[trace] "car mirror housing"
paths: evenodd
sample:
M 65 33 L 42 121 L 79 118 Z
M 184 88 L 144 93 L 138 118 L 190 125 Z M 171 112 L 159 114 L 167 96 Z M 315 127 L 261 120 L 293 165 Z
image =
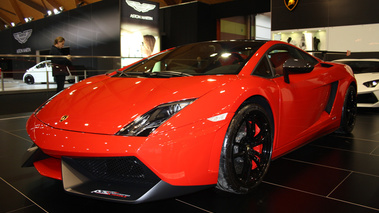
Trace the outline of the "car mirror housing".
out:
M 289 78 L 289 74 L 299 74 L 308 73 L 312 71 L 314 67 L 313 65 L 312 65 L 308 62 L 302 59 L 296 59 L 290 58 L 292 59 L 288 59 L 283 65 L 284 77 L 284 79 L 286 83 L 290 83 Z

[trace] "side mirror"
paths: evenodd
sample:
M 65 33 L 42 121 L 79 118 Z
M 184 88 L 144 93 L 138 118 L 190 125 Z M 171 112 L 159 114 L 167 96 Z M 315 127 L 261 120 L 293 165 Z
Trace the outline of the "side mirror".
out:
M 283 65 L 283 68 L 284 80 L 286 83 L 290 83 L 289 78 L 289 74 L 297 74 L 308 73 L 312 71 L 314 67 L 313 65 L 312 65 L 308 62 L 302 59 L 296 59 L 290 58 L 292 59 L 288 59 Z

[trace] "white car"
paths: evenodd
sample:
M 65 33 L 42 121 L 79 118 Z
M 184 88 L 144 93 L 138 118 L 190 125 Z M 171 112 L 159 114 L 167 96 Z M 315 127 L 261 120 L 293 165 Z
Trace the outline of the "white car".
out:
M 358 102 L 357 107 L 379 107 L 379 85 L 378 87 L 379 79 L 379 59 L 340 59 L 338 60 L 334 60 L 333 62 L 341 63 L 349 65 L 352 69 L 355 75 L 357 81 L 358 87 Z
M 23 76 L 23 81 L 27 84 L 42 83 L 46 83 L 47 81 L 47 74 L 48 76 L 49 83 L 54 83 L 54 78 L 52 74 L 52 64 L 50 60 L 46 60 L 41 62 L 26 70 L 25 74 Z M 66 82 L 67 80 L 70 84 L 71 83 L 75 82 L 75 77 L 74 75 L 73 77 L 69 71 L 69 76 L 66 76 Z

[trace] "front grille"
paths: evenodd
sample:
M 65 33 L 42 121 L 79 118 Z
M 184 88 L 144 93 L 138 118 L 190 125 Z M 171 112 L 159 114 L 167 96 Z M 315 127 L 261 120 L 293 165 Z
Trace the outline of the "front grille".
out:
M 154 185 L 161 180 L 150 170 L 136 157 L 113 157 L 111 158 L 73 158 L 72 163 L 76 164 L 76 167 L 79 166 L 80 168 L 75 168 L 83 174 L 87 176 L 91 176 L 91 179 L 93 179 L 100 181 L 118 183 L 139 184 Z
M 357 102 L 360 103 L 366 103 L 373 104 L 378 102 L 378 100 L 376 96 L 372 93 L 368 93 L 366 94 L 359 94 L 357 97 Z

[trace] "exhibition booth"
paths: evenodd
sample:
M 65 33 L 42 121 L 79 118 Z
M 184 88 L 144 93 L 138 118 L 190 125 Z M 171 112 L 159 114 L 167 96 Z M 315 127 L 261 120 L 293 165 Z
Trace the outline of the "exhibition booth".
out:
M 290 43 L 327 61 L 343 58 L 348 54 L 350 58 L 378 58 L 379 54 L 376 36 L 379 32 L 379 21 L 372 9 L 378 3 L 359 4 L 359 10 L 355 10 L 353 1 L 322 1 L 317 3 L 298 1 L 290 6 L 290 1 L 275 0 L 263 2 L 240 0 L 210 5 L 200 2 L 192 2 L 160 8 L 157 2 L 142 0 L 138 1 L 122 0 L 101 1 L 7 29 L 0 32 L 0 38 L 3 42 L 0 51 L 1 82 L 0 87 L 0 92 L 21 91 L 30 91 L 42 89 L 52 89 L 56 88 L 49 65 L 49 51 L 54 39 L 58 36 L 63 36 L 66 40 L 66 47 L 63 52 L 71 55 L 73 67 L 69 67 L 73 77 L 68 78 L 66 86 L 91 76 L 116 70 L 159 51 L 184 44 L 202 41 L 239 39 L 278 40 Z M 359 13 L 352 17 L 352 12 Z M 344 8 L 343 12 L 337 8 Z
M 10 54 L 10 57 L 3 57 L 1 61 L 2 70 L 6 78 L 11 76 L 15 79 L 21 79 L 25 71 L 40 62 L 48 59 L 49 52 L 55 38 L 61 35 L 66 41 L 66 47 L 64 51 L 67 55 L 71 55 L 73 60 L 74 69 L 84 75 L 84 69 L 88 72 L 102 73 L 106 70 L 117 69 L 133 61 L 140 59 L 160 50 L 160 43 L 158 25 L 158 4 L 153 2 L 145 3 L 147 8 L 138 8 L 134 1 L 127 1 L 112 0 L 108 1 L 102 1 L 72 10 L 60 13 L 60 14 L 31 22 L 9 29 L 0 32 L 0 38 L 4 42 L 0 51 L 2 55 Z
M 178 5 L 160 8 L 158 3 L 144 0 L 135 1 L 123 0 L 107 0 L 80 7 L 38 20 L 30 22 L 1 31 L 0 38 L 3 42 L 0 52 L 1 57 L 0 66 L 2 70 L 1 87 L 1 92 L 31 90 L 40 88 L 51 89 L 55 86 L 48 66 L 40 65 L 38 70 L 43 79 L 26 80 L 26 70 L 33 69 L 41 62 L 48 63 L 49 57 L 49 52 L 55 38 L 61 36 L 66 40 L 64 52 L 71 55 L 73 65 L 71 70 L 76 82 L 89 76 L 105 73 L 111 70 L 115 70 L 162 50 L 183 44 L 220 39 L 270 39 L 270 25 L 269 2 L 234 1 L 211 5 L 196 1 Z M 47 84 L 35 84 L 30 87 L 30 82 L 42 82 Z M 231 6 L 237 10 L 232 11 L 228 10 Z M 22 84 L 17 88 L 17 84 Z
M 375 12 L 379 6 L 379 2 L 373 1 L 368 1 L 358 2 L 352 0 L 320 1 L 316 2 L 310 1 L 293 1 L 297 3 L 293 5 L 291 1 L 271 0 L 272 6 L 271 12 L 272 16 L 272 40 L 278 40 L 290 43 L 307 51 L 313 51 L 336 52 L 345 53 L 349 50 L 350 58 L 379 58 L 379 44 L 376 37 L 379 33 L 379 19 Z M 346 57 L 346 54 L 332 54 L 323 59 L 332 60 Z
M 147 0 L 104 0 L 0 31 L 0 138 L 0 212 L 150 212 L 154 211 L 175 212 L 273 212 L 356 212 L 379 213 L 379 135 L 378 131 L 379 117 L 377 108 L 356 107 L 359 90 L 352 71 L 348 66 L 328 62 L 332 60 L 347 58 L 379 58 L 379 17 L 377 13 L 379 1 L 369 0 L 317 0 L 233 0 L 211 5 L 200 1 L 179 1 L 184 3 L 159 8 L 159 3 Z M 71 57 L 70 75 L 66 76 L 65 90 L 57 96 L 49 52 L 54 40 L 58 36 L 64 37 L 66 41 L 63 51 Z M 128 72 L 119 69 L 147 57 L 149 59 L 131 67 Z M 150 57 L 159 51 L 182 45 L 179 49 Z M 378 82 L 377 78 L 365 84 L 368 89 L 376 88 Z M 321 62 L 303 51 L 309 52 L 326 61 Z M 259 40 L 255 41 L 217 41 L 213 40 Z M 286 43 L 266 42 L 261 40 L 274 40 Z M 113 72 L 113 76 L 98 75 Z M 198 45 L 190 43 L 209 41 Z

